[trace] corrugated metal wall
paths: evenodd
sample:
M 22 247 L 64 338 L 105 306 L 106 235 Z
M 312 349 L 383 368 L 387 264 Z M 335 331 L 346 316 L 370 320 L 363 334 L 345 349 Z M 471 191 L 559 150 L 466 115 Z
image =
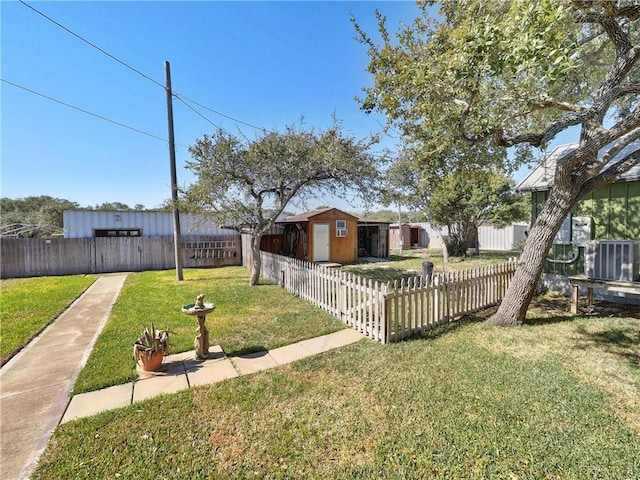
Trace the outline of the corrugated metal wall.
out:
M 526 238 L 524 233 L 528 226 L 524 224 L 515 224 L 501 229 L 488 225 L 480 226 L 478 233 L 480 249 L 485 250 L 508 251 L 512 250 L 515 244 Z M 419 229 L 418 236 L 418 247 L 437 249 L 442 248 L 442 235 L 448 235 L 448 231 L 446 227 L 440 229 L 427 222 L 421 223 L 412 223 L 407 226 L 413 229 Z M 392 224 L 390 232 L 391 236 L 390 244 L 390 248 L 398 248 L 398 232 L 399 234 L 398 224 Z M 405 248 L 409 248 L 408 239 L 405 242 Z
M 511 251 L 518 242 L 525 240 L 525 232 L 529 226 L 514 224 L 501 229 L 488 225 L 483 225 L 478 228 L 478 236 L 479 248 L 482 250 L 507 251 Z
M 89 238 L 94 237 L 94 229 L 142 229 L 143 237 L 173 237 L 173 214 L 161 212 L 147 212 L 129 211 L 125 212 L 107 211 L 65 211 L 63 214 L 64 238 Z M 186 214 L 180 214 L 181 235 L 234 235 L 235 231 L 218 227 L 212 220 L 203 216 Z

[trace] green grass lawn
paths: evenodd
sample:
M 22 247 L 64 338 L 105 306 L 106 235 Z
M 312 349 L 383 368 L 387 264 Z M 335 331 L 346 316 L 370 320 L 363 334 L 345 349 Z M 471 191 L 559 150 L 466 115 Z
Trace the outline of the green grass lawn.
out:
M 87 288 L 96 280 L 96 276 L 76 275 L 72 276 L 57 276 L 0 280 L 0 295 L 1 299 L 0 318 L 0 341 L 1 365 L 5 363 L 39 333 L 73 302 Z
M 421 249 L 397 250 L 392 252 L 389 258 L 382 262 L 369 263 L 364 261 L 345 266 L 341 269 L 366 278 L 385 282 L 410 278 L 422 274 L 422 262 L 427 261 L 434 263 L 434 272 L 440 272 L 467 269 L 494 264 L 507 262 L 510 258 L 519 257 L 519 252 L 481 252 L 479 256 L 471 255 L 464 257 L 450 257 L 448 263 L 444 264 L 441 249 Z
M 640 478 L 640 317 L 637 310 L 600 312 L 600 316 L 568 317 L 565 299 L 546 298 L 531 309 L 529 322 L 519 328 L 499 328 L 483 322 L 487 315 L 452 323 L 412 340 L 386 346 L 367 340 L 271 370 L 152 399 L 57 427 L 32 479 L 64 478 L 211 479 L 248 478 L 373 479 L 462 478 L 577 479 L 592 478 L 625 479 Z M 227 286 L 211 280 L 210 301 L 234 302 L 223 294 Z M 143 280 L 145 275 L 133 276 L 127 290 Z
M 203 293 L 205 302 L 216 304 L 216 310 L 207 316 L 206 324 L 211 345 L 220 345 L 228 356 L 267 350 L 346 328 L 339 320 L 305 301 L 293 296 L 280 287 L 264 282 L 255 287 L 248 286 L 250 272 L 241 266 L 209 269 L 184 269 L 184 282 L 175 282 L 175 271 L 153 271 L 129 274 L 108 321 L 74 387 L 74 394 L 90 391 L 133 380 L 137 377 L 132 354 L 132 345 L 145 326 L 153 322 L 156 328 L 166 328 L 175 333 L 170 336 L 170 354 L 192 350 L 197 328 L 196 317 L 182 314 L 181 307 L 195 301 L 196 295 Z

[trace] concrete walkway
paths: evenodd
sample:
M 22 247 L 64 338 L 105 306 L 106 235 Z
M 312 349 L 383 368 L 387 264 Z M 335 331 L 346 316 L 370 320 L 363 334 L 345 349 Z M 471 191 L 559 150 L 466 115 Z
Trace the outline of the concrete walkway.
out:
M 120 407 L 164 393 L 171 393 L 198 385 L 213 383 L 289 363 L 299 359 L 353 343 L 366 337 L 355 330 L 347 329 L 272 350 L 237 357 L 227 358 L 219 346 L 211 347 L 208 360 L 197 360 L 193 351 L 169 356 L 165 360 L 160 371 L 142 375 L 138 381 L 68 398 L 78 374 L 84 365 L 102 328 L 106 322 L 127 274 L 111 274 L 102 276 L 51 325 L 38 337 L 0 369 L 0 403 L 1 427 L 0 479 L 26 479 L 31 474 L 51 434 L 58 424 L 97 413 L 104 410 Z
M 85 363 L 118 295 L 127 274 L 108 274 L 100 277 L 64 312 L 34 340 L 0 369 L 0 478 L 5 479 L 17 479 L 28 478 L 54 429 L 58 424 L 69 403 L 69 395 L 78 374 Z

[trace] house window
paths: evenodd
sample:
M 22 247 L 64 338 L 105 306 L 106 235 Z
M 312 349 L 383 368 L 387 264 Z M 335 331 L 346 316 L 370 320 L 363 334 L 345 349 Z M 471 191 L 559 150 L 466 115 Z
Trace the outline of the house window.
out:
M 339 237 L 347 237 L 348 233 L 346 220 L 337 220 L 336 223 L 336 236 Z

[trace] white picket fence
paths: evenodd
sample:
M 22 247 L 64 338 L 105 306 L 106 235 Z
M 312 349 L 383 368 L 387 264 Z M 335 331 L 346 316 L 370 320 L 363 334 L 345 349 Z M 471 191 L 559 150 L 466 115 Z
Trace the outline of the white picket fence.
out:
M 516 261 L 468 270 L 434 275 L 431 282 L 427 282 L 420 276 L 393 283 L 375 282 L 338 269 L 268 253 L 261 251 L 262 263 L 261 276 L 282 286 L 289 291 L 327 311 L 370 338 L 384 343 L 397 341 L 468 314 L 499 304 L 515 271 Z

